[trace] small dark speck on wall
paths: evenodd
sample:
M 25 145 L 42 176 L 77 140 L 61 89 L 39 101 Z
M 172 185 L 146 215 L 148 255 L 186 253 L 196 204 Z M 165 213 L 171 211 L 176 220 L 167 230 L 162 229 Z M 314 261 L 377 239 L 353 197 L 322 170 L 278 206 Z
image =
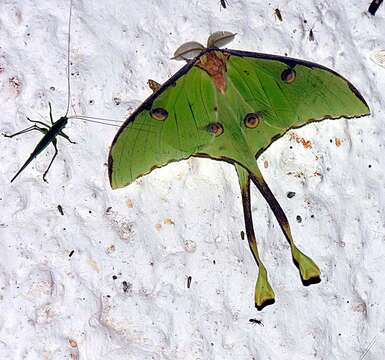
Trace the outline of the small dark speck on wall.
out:
M 287 194 L 288 199 L 289 198 L 293 198 L 296 194 L 295 192 L 291 191 L 290 190 Z
M 122 284 L 123 288 L 123 292 L 127 293 L 132 286 L 131 284 L 126 281 L 123 281 Z
M 59 205 L 57 205 L 57 208 L 60 214 L 63 215 L 64 215 L 64 212 L 62 207 L 59 203 Z

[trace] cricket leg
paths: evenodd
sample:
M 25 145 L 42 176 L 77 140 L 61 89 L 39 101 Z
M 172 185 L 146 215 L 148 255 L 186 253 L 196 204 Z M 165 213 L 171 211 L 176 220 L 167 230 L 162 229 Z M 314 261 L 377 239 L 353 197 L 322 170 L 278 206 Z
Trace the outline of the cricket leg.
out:
M 39 124 L 49 129 L 51 126 L 41 121 L 33 120 L 27 117 L 27 120 L 30 122 L 37 124 Z
M 67 135 L 62 131 L 61 131 L 57 134 L 59 135 L 66 139 L 67 140 L 71 143 L 73 144 L 77 144 L 77 143 L 71 140 L 68 135 Z
M 48 182 L 45 178 L 52 164 L 58 153 L 57 145 L 57 141 L 55 137 L 53 140 L 52 138 L 52 143 L 55 149 L 55 152 L 46 170 L 43 175 L 43 180 L 48 183 Z
M 3 134 L 5 133 L 1 134 L 6 137 L 11 138 L 15 136 L 30 132 L 31 131 L 36 130 L 44 133 L 46 132 L 45 130 L 47 129 L 43 129 L 37 126 L 38 125 L 34 125 L 27 128 L 13 134 Z
M 52 126 L 54 123 L 52 113 L 52 107 L 50 102 L 48 103 L 49 105 L 49 111 L 50 119 Z

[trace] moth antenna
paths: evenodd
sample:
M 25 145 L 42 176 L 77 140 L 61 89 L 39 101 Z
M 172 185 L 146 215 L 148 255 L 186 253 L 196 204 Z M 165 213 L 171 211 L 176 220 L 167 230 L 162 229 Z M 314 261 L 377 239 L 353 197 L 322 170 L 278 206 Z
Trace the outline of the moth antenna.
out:
M 211 48 L 215 47 L 220 48 L 226 45 L 232 41 L 235 37 L 238 34 L 225 31 L 218 31 L 213 33 L 208 37 L 207 44 L 207 48 Z
M 70 73 L 70 56 L 71 36 L 71 28 L 72 10 L 72 6 L 73 0 L 70 0 L 70 7 L 68 23 L 67 52 L 67 107 L 65 115 L 66 116 L 68 115 L 70 104 L 71 94 Z
M 185 60 L 187 61 L 192 59 L 202 52 L 205 48 L 203 45 L 198 42 L 194 41 L 190 41 L 185 43 L 178 47 L 176 51 L 174 52 L 174 56 L 170 59 L 175 60 Z

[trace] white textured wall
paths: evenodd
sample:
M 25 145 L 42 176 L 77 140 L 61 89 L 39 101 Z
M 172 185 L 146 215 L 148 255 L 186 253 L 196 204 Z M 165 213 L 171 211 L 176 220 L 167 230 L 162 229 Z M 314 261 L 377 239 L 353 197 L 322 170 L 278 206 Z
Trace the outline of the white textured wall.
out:
M 372 49 L 385 48 L 385 6 L 373 18 L 365 12 L 369 1 L 318 0 L 294 1 L 231 0 L 228 10 L 220 9 L 219 0 L 118 0 L 110 1 L 74 0 L 71 57 L 72 102 L 77 113 L 122 119 L 151 93 L 146 84 L 148 77 L 163 82 L 183 64 L 169 60 L 176 48 L 187 40 L 205 41 L 209 33 L 220 29 L 238 33 L 231 48 L 287 55 L 313 61 L 331 67 L 351 80 L 370 104 L 373 116 L 355 120 L 325 121 L 288 134 L 270 147 L 261 160 L 264 175 L 290 220 L 296 241 L 318 263 L 322 271 L 322 283 L 304 288 L 289 255 L 289 248 L 270 210 L 259 194 L 253 190 L 253 216 L 261 252 L 277 296 L 276 303 L 257 313 L 252 300 L 257 271 L 246 241 L 239 238 L 243 225 L 240 195 L 234 171 L 230 165 L 195 158 L 157 170 L 124 189 L 111 192 L 107 178 L 106 157 L 116 129 L 72 120 L 66 131 L 78 145 L 59 139 L 59 155 L 48 176 L 49 185 L 40 179 L 54 151 L 50 148 L 36 159 L 12 185 L 8 182 L 38 142 L 39 132 L 12 139 L 0 138 L 0 359 L 185 359 L 256 359 L 260 360 L 359 359 L 374 338 L 375 342 L 365 359 L 385 359 L 385 272 L 385 151 L 384 116 L 385 70 L 367 59 Z M 27 117 L 48 121 L 48 101 L 52 102 L 56 119 L 66 111 L 66 47 L 68 0 L 0 0 L 0 132 L 13 132 L 28 126 Z M 279 23 L 272 11 L 279 6 L 285 21 Z M 310 140 L 312 147 L 305 149 L 294 137 Z M 262 319 L 264 327 L 249 324 L 248 318 Z M 315 41 L 310 43 L 307 32 L 314 26 Z M 192 275 L 191 289 L 186 288 L 186 276 Z M 297 192 L 293 199 L 286 198 L 288 190 Z M 64 209 L 63 217 L 56 208 L 59 203 Z

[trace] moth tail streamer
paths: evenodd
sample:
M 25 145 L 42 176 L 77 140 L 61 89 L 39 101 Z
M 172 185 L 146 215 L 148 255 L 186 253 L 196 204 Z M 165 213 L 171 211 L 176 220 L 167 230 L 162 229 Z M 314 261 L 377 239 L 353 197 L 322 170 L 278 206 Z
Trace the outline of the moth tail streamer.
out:
M 298 249 L 294 242 L 288 220 L 283 210 L 271 191 L 264 179 L 258 167 L 255 173 L 250 173 L 250 177 L 268 203 L 276 218 L 290 246 L 292 258 L 300 273 L 301 279 L 304 285 L 308 285 L 318 283 L 320 282 L 320 269 L 313 260 Z
M 245 225 L 246 233 L 250 248 L 259 269 L 258 276 L 255 288 L 255 305 L 258 310 L 262 310 L 266 306 L 275 302 L 275 294 L 269 282 L 266 268 L 260 258 L 257 246 L 252 219 L 250 196 L 250 181 L 249 174 L 245 169 L 238 165 L 235 165 L 237 172 L 241 191 Z

